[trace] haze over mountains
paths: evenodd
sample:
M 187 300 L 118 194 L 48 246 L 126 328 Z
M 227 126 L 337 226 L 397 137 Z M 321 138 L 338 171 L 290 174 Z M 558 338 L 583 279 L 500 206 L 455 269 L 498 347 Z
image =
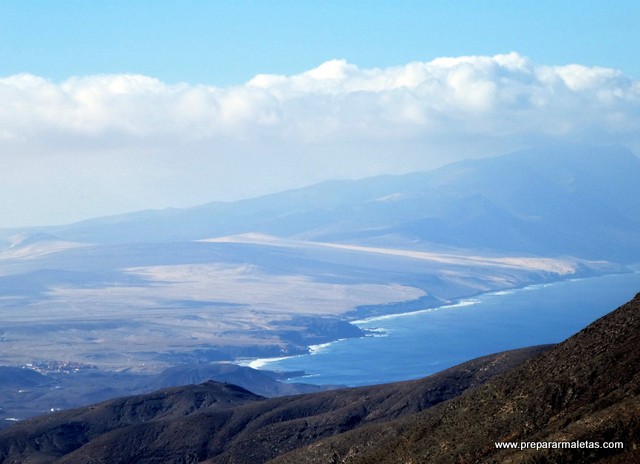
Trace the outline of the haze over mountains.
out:
M 422 243 L 505 252 L 535 253 L 548 256 L 571 255 L 584 258 L 634 261 L 640 257 L 639 206 L 640 187 L 636 181 L 640 172 L 640 160 L 625 148 L 613 146 L 557 145 L 527 150 L 494 158 L 463 161 L 431 171 L 399 176 L 383 176 L 353 181 L 331 181 L 305 188 L 232 203 L 214 203 L 186 209 L 155 210 L 91 220 L 66 226 L 46 228 L 48 233 L 65 240 L 95 243 L 109 243 L 190 240 L 251 232 L 321 241 L 345 241 L 363 243 Z
M 183 367 L 171 375 L 177 383 L 195 365 L 259 357 L 275 357 L 306 353 L 308 346 L 366 334 L 348 322 L 366 316 L 434 307 L 479 293 L 607 272 L 619 272 L 640 259 L 640 159 L 624 148 L 567 145 L 533 149 L 494 158 L 460 162 L 429 172 L 346 181 L 330 181 L 310 187 L 232 203 L 213 203 L 192 208 L 150 211 L 95 219 L 62 226 L 0 231 L 0 310 L 2 314 L 0 365 L 33 369 L 37 366 L 41 374 L 54 376 L 57 389 L 77 392 L 77 384 L 60 374 L 69 366 L 90 378 L 87 391 L 59 396 L 33 394 L 29 411 L 23 411 L 20 397 L 14 397 L 2 416 L 23 418 L 40 410 L 71 406 L 70 399 L 77 398 L 80 404 L 123 392 L 107 388 L 102 376 L 125 370 L 132 375 L 156 375 L 180 363 Z M 279 394 L 289 391 L 261 379 L 256 387 Z M 150 385 L 146 379 L 122 384 Z M 176 384 L 165 378 L 163 385 Z

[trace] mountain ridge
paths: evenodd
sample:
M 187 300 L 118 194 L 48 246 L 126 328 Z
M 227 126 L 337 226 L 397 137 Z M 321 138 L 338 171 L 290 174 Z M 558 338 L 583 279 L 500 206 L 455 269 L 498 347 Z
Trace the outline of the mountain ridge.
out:
M 88 220 L 69 225 L 43 228 L 42 232 L 70 241 L 109 243 L 191 240 L 246 233 L 258 233 L 311 240 L 368 243 L 376 240 L 391 243 L 399 237 L 409 241 L 464 248 L 534 253 L 541 255 L 571 255 L 589 259 L 640 260 L 640 208 L 634 199 L 640 197 L 640 188 L 635 181 L 640 175 L 640 159 L 628 150 L 618 146 L 599 147 L 566 145 L 524 150 L 496 157 L 460 161 L 430 171 L 398 175 L 388 175 L 356 180 L 327 181 L 306 187 L 233 202 L 215 202 L 184 209 L 151 210 Z M 624 244 L 625 252 L 612 245 L 612 241 Z
M 637 419 L 640 408 L 640 353 L 637 349 L 640 338 L 640 292 L 633 300 L 591 324 L 577 334 L 474 391 L 411 417 L 402 419 L 382 430 L 363 428 L 306 449 L 302 449 L 272 461 L 279 464 L 298 462 L 325 462 L 328 456 L 340 463 L 358 463 L 435 462 L 439 463 L 504 462 L 519 463 L 552 462 L 576 463 L 607 462 L 609 458 L 620 453 L 612 462 L 636 462 L 640 454 L 640 423 Z M 583 448 L 569 453 L 551 449 L 528 450 L 524 453 L 496 448 L 495 442 L 543 442 L 572 440 L 592 441 L 624 441 L 624 450 Z
M 109 462 L 184 462 L 184 456 L 201 459 L 208 453 L 215 453 L 222 462 L 238 462 L 239 456 L 247 462 L 261 462 L 274 454 L 273 446 L 289 449 L 296 444 L 291 435 L 298 436 L 305 442 L 315 441 L 323 436 L 350 429 L 362 422 L 378 422 L 415 412 L 459 394 L 484 382 L 548 348 L 541 346 L 490 355 L 467 362 L 426 378 L 386 385 L 329 391 L 317 395 L 309 394 L 269 399 L 255 395 L 233 385 L 210 382 L 200 385 L 162 389 L 152 393 L 110 400 L 92 406 L 54 413 L 20 422 L 0 432 L 0 462 L 20 461 L 26 463 L 33 459 L 39 462 Z M 270 438 L 264 442 L 256 442 L 255 434 L 267 434 Z M 234 403 L 248 407 L 228 408 L 224 406 Z M 206 445 L 199 440 L 213 441 L 214 445 Z M 252 452 L 254 460 L 247 460 Z
M 230 407 L 205 406 L 194 409 L 188 400 L 185 406 L 153 406 L 163 391 L 140 397 L 122 399 L 70 412 L 61 412 L 22 422 L 0 432 L 0 454 L 3 462 L 110 463 L 209 463 L 343 463 L 515 463 L 561 462 L 566 463 L 633 463 L 640 455 L 640 354 L 640 293 L 636 297 L 559 344 L 486 356 L 420 380 L 264 400 L 243 390 L 237 390 L 248 401 L 237 405 L 232 394 Z M 569 450 L 545 449 L 513 450 L 497 448 L 496 442 L 560 442 L 621 442 L 625 447 L 612 449 L 585 447 Z M 104 406 L 127 423 L 87 437 L 77 431 L 96 430 L 84 419 Z M 149 408 L 167 416 L 116 414 L 107 405 L 143 405 L 150 398 Z M 194 387 L 181 387 L 171 390 L 180 398 L 194 398 L 194 390 L 231 388 L 212 383 Z M 68 434 L 84 439 L 69 448 Z M 100 424 L 110 423 L 97 416 Z

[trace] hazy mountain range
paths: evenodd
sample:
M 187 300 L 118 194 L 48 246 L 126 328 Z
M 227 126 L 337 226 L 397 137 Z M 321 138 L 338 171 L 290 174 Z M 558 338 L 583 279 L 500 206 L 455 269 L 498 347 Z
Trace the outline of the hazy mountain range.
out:
M 44 232 L 64 240 L 96 243 L 119 243 L 192 240 L 251 232 L 321 241 L 413 245 L 423 243 L 506 252 L 533 253 L 547 256 L 570 255 L 584 258 L 632 261 L 640 258 L 640 186 L 637 181 L 640 171 L 640 160 L 625 148 L 612 146 L 602 147 L 567 145 L 526 150 L 499 157 L 458 162 L 432 171 L 396 176 L 383 176 L 351 181 L 330 181 L 309 187 L 231 203 L 212 203 L 188 209 L 153 210 L 91 220 L 65 226 L 45 228 Z

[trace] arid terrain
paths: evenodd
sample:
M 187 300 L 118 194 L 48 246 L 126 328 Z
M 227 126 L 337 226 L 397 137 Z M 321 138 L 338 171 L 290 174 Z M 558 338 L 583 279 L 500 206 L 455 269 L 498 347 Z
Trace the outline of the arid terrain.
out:
M 627 266 L 640 260 L 640 213 L 638 209 L 640 162 L 631 152 L 617 147 L 608 148 L 606 163 L 599 149 L 579 146 L 545 152 L 529 150 L 489 159 L 464 161 L 427 172 L 349 181 L 336 181 L 232 203 L 212 203 L 185 209 L 154 210 L 94 219 L 68 225 L 0 231 L 0 366 L 23 369 L 48 378 L 34 380 L 38 388 L 17 388 L 5 383 L 2 417 L 22 419 L 38 412 L 75 406 L 123 394 L 149 391 L 148 376 L 160 375 L 172 367 L 279 357 L 307 353 L 310 346 L 369 334 L 350 322 L 366 317 L 438 307 L 469 296 L 561 280 L 627 271 Z M 245 387 L 265 389 L 265 381 L 243 383 Z M 270 387 L 274 392 L 288 393 L 287 387 Z M 160 385 L 176 385 L 177 378 Z
M 638 348 L 640 329 L 640 295 L 558 345 L 520 350 L 480 358 L 423 379 L 399 383 L 268 399 L 231 385 L 211 382 L 200 385 L 161 390 L 151 394 L 114 400 L 81 409 L 60 412 L 22 422 L 0 432 L 0 461 L 31 463 L 197 463 L 373 463 L 448 463 L 497 462 L 634 463 L 639 457 L 640 426 L 638 422 L 640 358 Z M 584 443 L 570 449 L 559 449 L 549 446 L 525 450 L 500 449 L 495 443 Z

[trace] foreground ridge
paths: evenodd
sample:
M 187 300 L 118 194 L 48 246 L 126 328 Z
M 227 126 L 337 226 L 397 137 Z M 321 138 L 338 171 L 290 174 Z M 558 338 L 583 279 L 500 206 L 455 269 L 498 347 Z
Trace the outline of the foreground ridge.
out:
M 543 462 L 588 463 L 596 462 L 629 463 L 640 462 L 640 330 L 640 293 L 633 300 L 593 323 L 564 342 L 472 392 L 415 415 L 378 427 L 365 427 L 297 451 L 273 462 L 399 463 L 403 462 L 438 463 L 539 463 Z M 499 449 L 499 443 L 553 443 L 575 441 L 586 443 L 584 447 L 573 449 Z M 621 442 L 624 448 L 604 449 L 604 443 Z M 598 448 L 587 445 L 597 443 Z
M 239 387 L 215 382 L 161 390 L 155 393 L 112 400 L 88 407 L 65 411 L 23 421 L 0 432 L 0 462 L 135 463 L 170 463 L 199 462 L 211 459 L 215 462 L 260 463 L 280 454 L 366 424 L 378 424 L 421 411 L 473 388 L 506 371 L 548 348 L 541 346 L 496 354 L 476 359 L 423 379 L 384 385 L 328 391 L 320 393 L 268 399 L 254 395 Z
M 640 344 L 640 295 L 558 345 L 511 351 L 476 359 L 420 380 L 268 399 L 231 385 L 212 382 L 164 390 L 151 394 L 108 401 L 91 407 L 65 411 L 21 422 L 0 432 L 0 463 L 210 463 L 493 463 L 529 463 L 552 462 L 575 463 L 640 463 Z M 573 449 L 541 448 L 517 449 L 521 443 L 622 443 L 622 448 L 584 446 Z M 516 449 L 506 448 L 500 443 L 516 443 Z

